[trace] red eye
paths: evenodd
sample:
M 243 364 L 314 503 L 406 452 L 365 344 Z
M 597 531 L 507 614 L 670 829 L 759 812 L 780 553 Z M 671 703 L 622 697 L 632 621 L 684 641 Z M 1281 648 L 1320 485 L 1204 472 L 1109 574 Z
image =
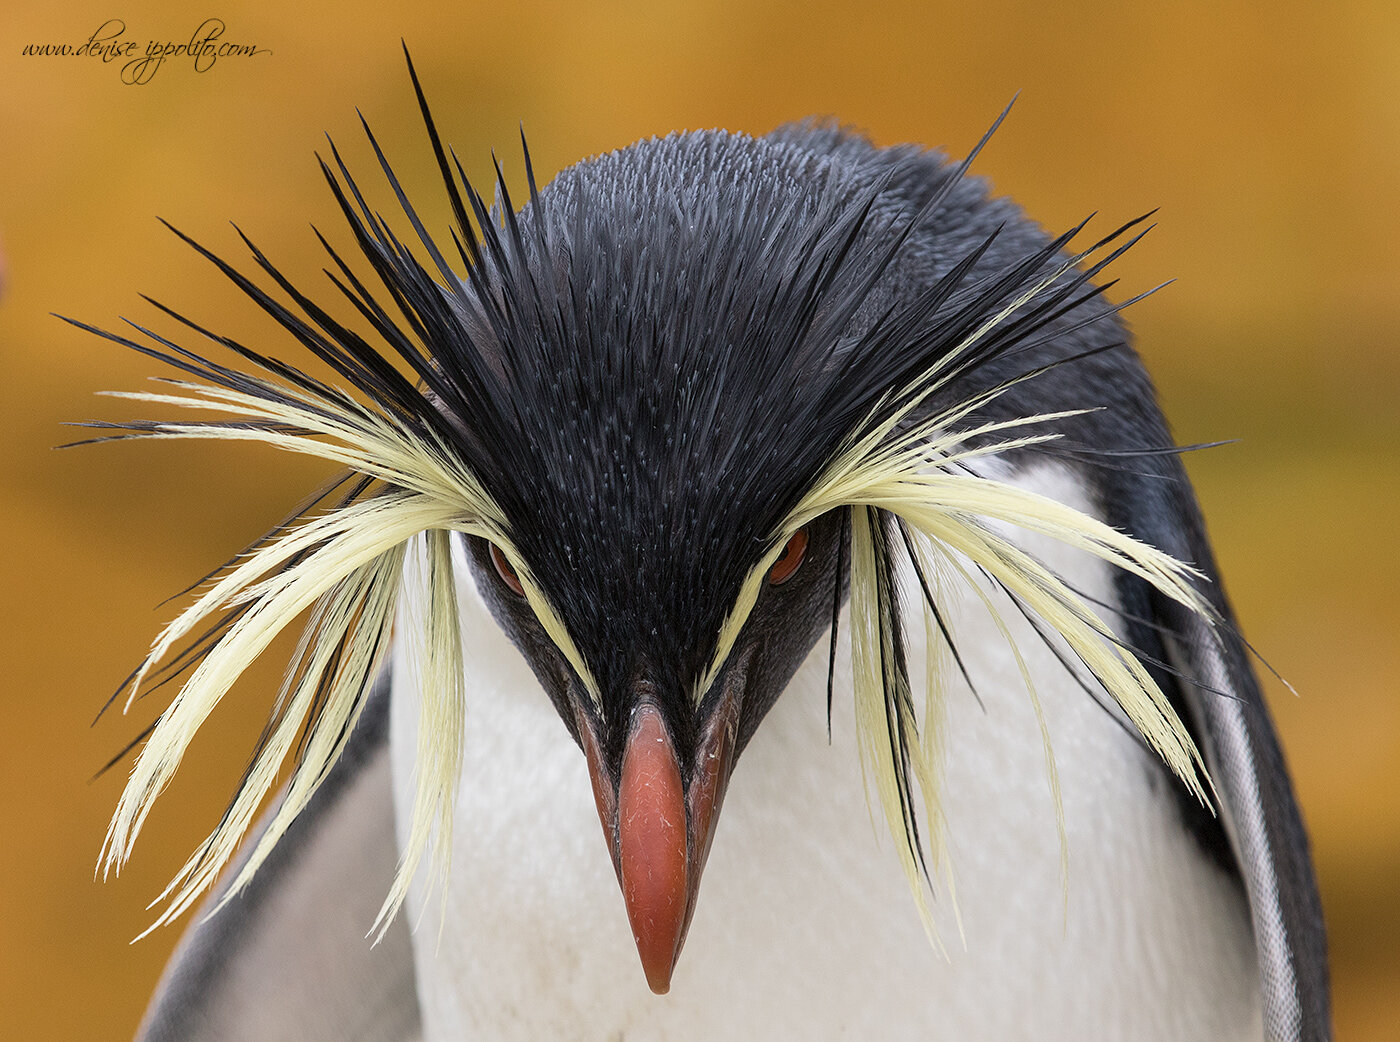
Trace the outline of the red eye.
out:
M 808 543 L 807 531 L 803 529 L 795 533 L 789 540 L 782 553 L 772 566 L 768 578 L 772 585 L 780 585 L 790 579 L 802 563 Z
M 490 548 L 491 559 L 500 578 L 516 595 L 524 596 L 524 591 L 520 579 L 502 552 L 496 545 L 492 544 Z

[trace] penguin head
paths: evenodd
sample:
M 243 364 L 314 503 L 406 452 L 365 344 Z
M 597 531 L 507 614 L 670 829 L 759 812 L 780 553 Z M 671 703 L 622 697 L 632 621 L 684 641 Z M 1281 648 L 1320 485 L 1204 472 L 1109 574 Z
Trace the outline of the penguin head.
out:
M 826 156 L 788 140 L 709 131 L 656 138 L 570 168 L 539 189 L 525 151 L 529 199 L 517 210 L 498 170 L 495 209 L 486 204 L 442 145 L 420 87 L 418 100 L 455 217 L 456 266 L 424 226 L 372 135 L 369 140 L 422 249 L 410 251 L 369 206 L 337 150 L 322 168 L 381 295 L 330 245 L 334 283 L 373 330 L 372 338 L 343 325 L 254 247 L 253 261 L 281 295 L 186 238 L 351 390 L 162 311 L 236 354 L 230 367 L 137 326 L 140 340 L 77 324 L 181 371 L 169 393 L 125 396 L 193 411 L 189 420 L 105 423 L 102 437 L 250 439 L 335 462 L 345 473 L 221 572 L 159 637 L 131 679 L 128 700 L 165 670 L 199 663 L 153 726 L 110 825 L 102 863 L 119 868 L 202 722 L 274 635 L 309 608 L 309 626 L 243 783 L 223 819 L 173 882 L 162 922 L 187 909 L 227 863 L 288 758 L 295 762 L 285 796 L 228 892 L 254 873 L 337 759 L 392 638 L 403 585 L 420 585 L 422 608 L 399 619 L 420 677 L 420 759 L 406 855 L 381 913 L 381 927 L 398 909 L 429 847 L 446 866 L 469 688 L 458 624 L 452 539 L 466 539 L 466 561 L 496 621 L 522 653 L 587 760 L 600 820 L 649 985 L 664 993 L 684 939 L 732 769 L 798 666 L 849 603 L 853 680 L 862 752 L 920 909 L 928 871 L 918 806 L 936 802 L 937 771 L 921 741 L 904 648 L 902 597 L 920 601 L 941 631 L 933 571 L 981 575 L 1056 632 L 1191 790 L 1203 796 L 1199 753 L 1152 678 L 1087 601 L 1002 534 L 1015 525 L 1064 541 L 1133 574 L 1193 612 L 1214 619 L 1189 566 L 1080 512 L 981 475 L 973 460 L 1050 445 L 1075 408 L 988 410 L 1026 382 L 1115 345 L 1076 352 L 1074 331 L 1112 319 L 1091 279 L 1130 243 L 1127 225 L 1079 253 L 1067 248 L 1077 230 L 996 250 L 1003 227 L 943 236 L 983 194 L 961 178 L 968 164 L 940 164 L 909 148 L 884 155 L 826 132 Z M 919 590 L 901 592 L 895 571 L 908 566 Z

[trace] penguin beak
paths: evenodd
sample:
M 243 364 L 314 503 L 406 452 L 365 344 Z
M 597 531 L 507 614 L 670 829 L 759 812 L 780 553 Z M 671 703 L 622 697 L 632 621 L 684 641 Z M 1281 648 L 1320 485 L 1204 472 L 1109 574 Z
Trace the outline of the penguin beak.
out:
M 732 771 L 741 682 L 724 684 L 717 704 L 704 722 L 689 779 L 685 778 L 668 725 L 649 691 L 639 691 L 631 713 L 616 785 L 590 722 L 580 718 L 578 729 L 588 764 L 599 814 L 621 888 L 633 934 L 649 986 L 657 995 L 666 993 L 693 914 L 701 875 L 707 858 L 718 814 Z

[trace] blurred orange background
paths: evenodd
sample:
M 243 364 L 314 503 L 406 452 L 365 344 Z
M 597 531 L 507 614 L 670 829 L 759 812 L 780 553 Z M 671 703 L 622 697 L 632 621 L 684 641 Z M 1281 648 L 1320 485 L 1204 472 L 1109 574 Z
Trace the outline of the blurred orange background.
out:
M 1015 111 L 975 168 L 1056 231 L 1097 209 L 1105 226 L 1160 206 L 1159 227 L 1117 266 L 1120 299 L 1171 277 L 1177 281 L 1129 314 L 1180 441 L 1241 440 L 1188 459 L 1245 632 L 1301 695 L 1265 678 L 1312 834 L 1331 933 L 1339 1039 L 1394 1039 L 1400 1019 L 1400 819 L 1400 749 L 1397 449 L 1400 445 L 1400 15 L 1393 1 L 1142 4 L 993 0 L 984 4 L 711 2 L 461 3 L 431 14 L 385 3 L 198 4 L 9 4 L 0 21 L 0 238 L 6 264 L 0 323 L 6 595 L 0 601 L 7 748 L 0 758 L 0 996 L 6 1038 L 129 1039 L 179 928 L 127 945 L 150 919 L 145 908 L 221 810 L 266 706 L 278 663 L 266 662 L 221 712 L 154 816 L 129 869 L 115 882 L 94 881 L 93 863 L 124 772 L 87 779 L 150 718 L 89 720 L 173 610 L 154 607 L 265 529 L 322 476 L 321 468 L 253 449 L 192 445 L 118 445 L 55 453 L 65 420 L 133 415 L 93 390 L 137 388 L 156 365 L 59 323 L 52 311 L 111 326 L 121 314 L 166 329 L 142 291 L 235 336 L 294 353 L 217 274 L 154 221 L 159 214 L 224 253 L 239 256 L 232 218 L 298 281 L 314 284 L 324 260 L 307 222 L 346 242 L 312 155 L 330 131 L 366 182 L 376 180 L 354 113 L 362 109 L 435 229 L 446 219 L 399 51 L 401 36 L 411 46 L 443 130 L 476 180 L 486 183 L 493 145 L 519 184 L 517 125 L 523 120 L 541 176 L 646 135 L 714 125 L 754 132 L 815 112 L 864 126 L 879 144 L 916 141 L 964 152 L 1018 90 Z M 183 40 L 214 14 L 226 24 L 224 39 L 269 51 L 196 72 L 187 59 L 169 59 L 146 85 L 124 85 L 119 61 L 23 55 L 26 44 L 82 43 L 109 17 L 125 22 L 125 40 Z

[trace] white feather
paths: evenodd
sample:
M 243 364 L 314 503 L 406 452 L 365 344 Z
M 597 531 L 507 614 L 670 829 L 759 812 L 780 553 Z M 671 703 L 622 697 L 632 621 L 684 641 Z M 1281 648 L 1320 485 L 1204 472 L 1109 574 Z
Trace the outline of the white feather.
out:
M 518 652 L 506 641 L 460 567 L 463 648 L 471 686 L 444 922 L 413 938 L 426 1042 L 465 1038 L 715 1039 L 1039 1039 L 1230 1040 L 1262 1037 L 1255 954 L 1239 885 L 1202 856 L 1182 825 L 1168 774 L 1083 692 L 1014 611 L 1001 613 L 1036 681 L 1059 772 L 1069 862 L 1067 893 L 1041 731 L 1015 660 L 976 593 L 965 588 L 949 601 L 955 637 L 987 705 L 984 714 L 959 678 L 951 679 L 944 707 L 944 767 L 939 796 L 965 939 L 943 958 L 928 944 L 896 857 L 880 843 L 864 800 L 850 689 L 836 698 L 833 745 L 825 739 L 826 650 L 819 645 L 772 711 L 734 772 L 687 945 L 667 996 L 652 996 L 641 973 L 593 803 L 584 760 Z M 1037 534 L 1005 528 L 1002 533 L 1093 597 L 1114 601 L 1110 566 L 1094 555 Z M 392 695 L 396 804 L 404 816 L 411 805 L 418 691 L 401 681 Z M 1020 489 L 1087 510 L 1087 500 L 1062 469 L 1047 468 L 1015 480 Z M 945 938 L 958 936 L 951 903 L 942 891 L 932 898 L 932 916 Z M 844 639 L 837 683 L 852 675 Z

